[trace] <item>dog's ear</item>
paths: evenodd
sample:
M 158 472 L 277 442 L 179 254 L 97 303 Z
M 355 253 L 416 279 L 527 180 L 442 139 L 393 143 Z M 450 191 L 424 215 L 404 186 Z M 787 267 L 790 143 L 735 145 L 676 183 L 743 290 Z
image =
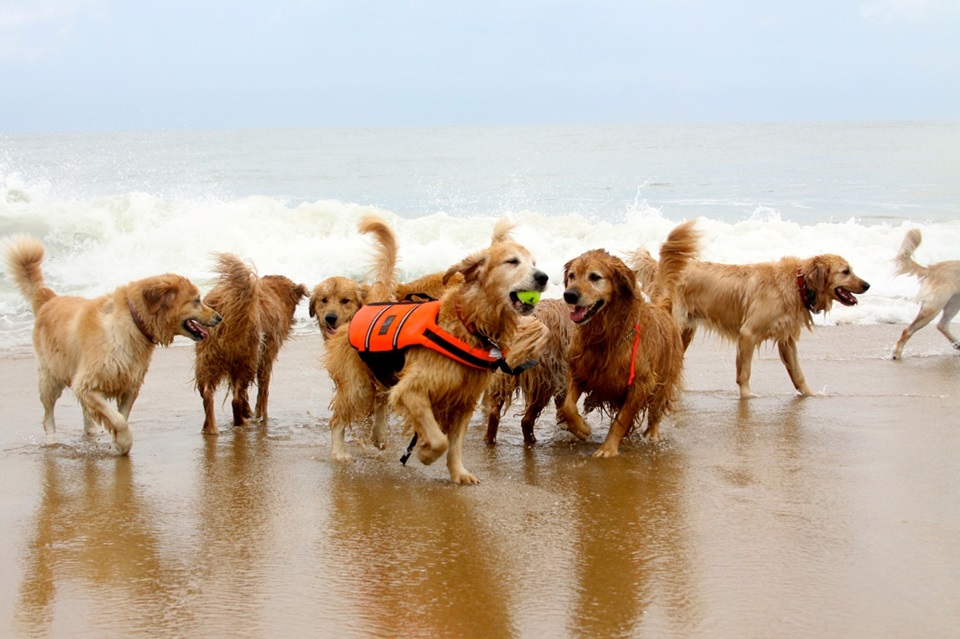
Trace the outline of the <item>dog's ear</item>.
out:
M 811 259 L 810 266 L 806 273 L 805 278 L 808 287 L 817 292 L 819 298 L 821 294 L 829 294 L 828 290 L 830 271 L 830 265 L 828 261 L 824 260 L 818 256 Z
M 462 274 L 465 282 L 473 280 L 477 278 L 477 274 L 486 262 L 487 256 L 485 252 L 478 252 L 466 258 L 457 264 L 450 267 L 444 274 L 441 282 L 446 285 L 449 279 L 458 272 Z
M 358 288 L 357 293 L 357 303 L 362 306 L 364 302 L 369 294 L 370 290 L 370 286 L 365 284 Z
M 620 296 L 626 299 L 631 299 L 637 297 L 636 282 L 636 273 L 626 265 L 623 261 L 618 258 L 613 258 L 612 280 Z
M 575 260 L 571 259 L 564 264 L 563 269 L 563 280 L 564 288 L 567 288 L 569 272 L 574 261 Z
M 168 282 L 160 282 L 147 285 L 142 292 L 142 297 L 147 310 L 151 314 L 156 314 L 159 310 L 171 306 L 177 294 L 178 287 L 174 283 Z
M 308 311 L 311 318 L 316 317 L 316 311 L 315 307 L 316 301 L 316 295 L 311 295 L 309 302 L 309 307 Z

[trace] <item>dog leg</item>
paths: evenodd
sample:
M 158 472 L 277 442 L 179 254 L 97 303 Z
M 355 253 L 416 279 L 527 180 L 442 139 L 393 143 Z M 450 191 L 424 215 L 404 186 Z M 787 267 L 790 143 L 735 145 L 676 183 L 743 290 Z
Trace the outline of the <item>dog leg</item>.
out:
M 47 372 L 42 370 L 38 370 L 39 386 L 40 399 L 44 409 L 43 424 L 44 431 L 48 437 L 52 437 L 56 431 L 54 412 L 55 405 L 62 393 L 65 386 L 57 381 Z M 84 411 L 85 428 L 88 413 Z
M 447 436 L 443 433 L 433 414 L 429 397 L 410 388 L 410 376 L 406 376 L 394 387 L 390 394 L 390 401 L 393 408 L 403 419 L 408 428 L 418 435 L 417 454 L 419 460 L 425 465 L 431 464 L 448 449 L 449 443 Z
M 688 325 L 682 329 L 681 333 L 684 352 L 687 350 L 695 335 L 696 331 L 696 327 L 693 325 Z
M 937 325 L 938 330 L 949 340 L 954 348 L 960 350 L 960 343 L 949 330 L 949 326 L 952 320 L 960 310 L 960 295 L 954 295 L 944 307 L 943 315 Z
M 580 389 L 570 380 L 563 405 L 558 411 L 558 417 L 561 424 L 570 432 L 581 440 L 586 440 L 590 435 L 592 431 L 580 415 L 577 406 L 581 393 Z
M 272 374 L 272 362 L 263 364 L 258 370 L 257 375 L 257 385 L 258 389 L 255 413 L 255 418 L 266 422 L 268 419 L 267 409 L 269 396 L 269 386 Z
M 115 449 L 120 456 L 128 454 L 132 446 L 132 435 L 127 421 L 118 410 L 114 409 L 102 393 L 92 390 L 82 390 L 77 394 L 83 409 L 98 419 L 112 435 Z
M 527 403 L 523 417 L 521 419 L 521 429 L 524 439 L 525 445 L 534 445 L 537 441 L 534 432 L 534 427 L 543 410 L 549 402 L 550 396 L 546 393 L 538 393 L 532 396 L 528 395 Z
M 248 417 L 250 412 L 247 389 L 242 383 L 235 383 L 233 393 L 232 406 L 233 422 L 234 426 L 246 426 Z
M 740 389 L 740 395 L 741 399 L 755 397 L 750 388 L 749 382 L 752 368 L 752 361 L 756 347 L 755 343 L 752 336 L 749 332 L 741 331 L 740 337 L 737 343 L 737 355 L 736 359 L 737 379 L 737 383 Z
M 385 392 L 377 392 L 374 401 L 374 407 L 372 437 L 372 442 L 377 449 L 384 450 L 386 446 L 387 412 L 388 411 L 387 398 Z
M 331 459 L 335 461 L 348 461 L 352 460 L 352 456 L 345 450 L 345 424 L 335 416 L 330 419 L 331 431 Z
M 202 430 L 202 433 L 206 435 L 219 435 L 219 429 L 216 420 L 214 402 L 214 385 L 205 384 L 201 386 L 200 391 L 204 410 L 205 418 Z
M 464 467 L 462 461 L 462 447 L 463 441 L 469 422 L 470 414 L 468 413 L 453 424 L 448 432 L 449 442 L 449 447 L 447 451 L 447 464 L 450 476 L 452 482 L 458 484 L 478 484 L 479 480 Z
M 931 322 L 939 312 L 939 307 L 933 308 L 926 306 L 921 306 L 919 313 L 912 323 L 903 330 L 900 338 L 893 349 L 892 359 L 900 359 L 902 355 L 902 351 L 907 341 L 919 330 Z
M 777 342 L 780 357 L 797 391 L 804 396 L 812 396 L 816 394 L 807 384 L 803 373 L 800 367 L 796 341 L 792 339 Z
M 487 428 L 484 440 L 487 444 L 495 444 L 504 403 L 503 399 L 499 394 L 489 390 L 486 395 L 483 402 L 487 409 L 488 420 L 487 421 Z
M 619 452 L 619 444 L 634 423 L 640 411 L 644 398 L 638 393 L 634 392 L 629 394 L 628 399 L 612 421 L 605 440 L 598 450 L 593 453 L 594 458 L 607 458 L 617 456 Z

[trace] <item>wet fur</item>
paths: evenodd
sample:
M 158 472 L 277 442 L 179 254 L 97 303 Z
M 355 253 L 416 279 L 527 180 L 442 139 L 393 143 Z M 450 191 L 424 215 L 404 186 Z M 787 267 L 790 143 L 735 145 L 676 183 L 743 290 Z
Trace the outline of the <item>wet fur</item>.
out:
M 581 439 L 585 439 L 592 433 L 576 406 L 583 395 L 586 408 L 599 408 L 613 417 L 604 442 L 595 453 L 595 457 L 618 456 L 620 442 L 645 416 L 647 425 L 642 434 L 652 442 L 660 439 L 659 424 L 663 416 L 672 410 L 682 391 L 683 345 L 679 329 L 672 316 L 672 296 L 681 271 L 697 252 L 699 236 L 690 221 L 675 228 L 661 248 L 657 279 L 660 295 L 650 303 L 644 300 L 635 272 L 622 260 L 602 250 L 589 251 L 568 262 L 564 269 L 564 299 L 570 306 L 572 319 L 576 322 L 587 308 L 594 309 L 593 314 L 575 324 L 569 354 L 568 386 L 564 403 L 560 411 L 561 420 L 568 430 Z M 634 381 L 629 384 L 631 363 L 634 367 Z
M 535 318 L 522 316 L 511 300 L 510 294 L 519 290 L 544 290 L 548 277 L 536 268 L 532 257 L 526 249 L 509 238 L 510 225 L 500 221 L 496 226 L 491 246 L 469 256 L 446 271 L 443 280 L 448 283 L 459 272 L 464 282 L 450 286 L 442 296 L 438 322 L 443 329 L 471 344 L 483 345 L 474 333 L 482 333 L 508 353 L 507 362 L 511 367 L 537 355 L 547 340 L 547 329 Z M 455 483 L 477 483 L 477 478 L 462 465 L 462 443 L 469 421 L 492 375 L 490 371 L 468 367 L 427 348 L 410 348 L 398 381 L 389 391 L 389 406 L 403 419 L 405 435 L 417 434 L 417 456 L 423 464 L 430 464 L 446 452 L 450 480 Z M 347 331 L 338 331 L 327 343 L 324 361 L 334 383 L 334 396 L 331 405 L 332 459 L 350 459 L 343 447 L 343 430 L 370 415 L 377 405 L 375 399 L 378 388 L 372 374 L 349 343 Z M 368 302 L 396 300 L 397 294 L 395 255 L 395 240 L 391 229 L 381 220 L 367 216 L 360 222 L 360 231 L 375 234 L 382 250 L 374 265 L 378 275 L 371 289 Z
M 521 420 L 521 431 L 526 445 L 536 444 L 534 426 L 541 413 L 552 399 L 559 411 L 565 398 L 568 371 L 567 352 L 569 346 L 573 324 L 570 319 L 566 303 L 561 299 L 543 299 L 535 306 L 534 315 L 549 329 L 549 338 L 534 366 L 515 376 L 497 371 L 483 399 L 483 404 L 487 417 L 486 443 L 495 444 L 502 412 L 510 407 L 515 396 L 524 397 L 524 411 Z
M 268 417 L 269 388 L 273 366 L 281 347 L 292 331 L 296 307 L 308 292 L 305 286 L 280 275 L 257 276 L 256 271 L 235 255 L 224 253 L 218 255 L 215 271 L 219 273 L 218 284 L 204 297 L 204 302 L 222 315 L 223 321 L 211 338 L 196 344 L 195 382 L 202 399 L 205 417 L 202 432 L 209 435 L 220 434 L 215 414 L 214 397 L 218 386 L 226 380 L 232 394 L 231 408 L 234 426 L 244 426 L 251 417 L 265 421 Z M 249 388 L 255 382 L 258 388 L 255 412 L 250 409 Z
M 920 288 L 917 298 L 920 304 L 918 315 L 909 326 L 904 329 L 892 352 L 893 359 L 900 359 L 905 344 L 916 332 L 931 322 L 939 314 L 943 313 L 937 327 L 955 349 L 960 350 L 960 342 L 949 330 L 950 323 L 960 310 L 960 260 L 952 260 L 935 263 L 925 267 L 915 261 L 912 256 L 921 243 L 922 237 L 919 229 L 911 229 L 907 233 L 894 260 L 895 275 L 910 275 L 919 278 Z
M 754 352 L 766 341 L 776 341 L 780 357 L 797 391 L 806 397 L 814 394 L 804 378 L 799 362 L 797 345 L 802 329 L 813 329 L 813 314 L 830 310 L 834 301 L 841 301 L 836 290 L 841 287 L 855 304 L 853 293 L 860 294 L 868 290 L 869 284 L 855 274 L 847 261 L 838 255 L 823 254 L 808 258 L 785 257 L 778 261 L 749 264 L 723 264 L 699 261 L 691 263 L 684 272 L 676 293 L 675 312 L 683 331 L 684 349 L 690 345 L 698 327 L 702 327 L 737 345 L 736 372 L 741 399 L 754 396 L 749 385 Z M 813 295 L 812 310 L 807 310 L 797 282 L 798 267 L 804 277 L 805 287 Z
M 199 291 L 187 278 L 173 274 L 158 275 L 119 286 L 111 293 L 92 299 L 58 295 L 45 286 L 41 266 L 44 256 L 44 246 L 40 240 L 27 236 L 14 236 L 6 246 L 6 265 L 10 277 L 26 300 L 31 303 L 35 319 L 33 342 L 37 366 L 40 396 L 44 409 L 43 427 L 48 436 L 56 432 L 54 406 L 65 387 L 71 387 L 82 409 L 85 435 L 94 435 L 94 423 L 100 423 L 111 434 L 115 450 L 120 454 L 128 454 L 133 442 L 128 421 L 130 412 L 142 385 L 156 346 L 168 346 L 177 334 L 200 340 L 209 335 L 205 327 L 215 327 L 221 320 L 215 310 L 201 302 Z M 143 328 L 138 327 L 135 312 Z

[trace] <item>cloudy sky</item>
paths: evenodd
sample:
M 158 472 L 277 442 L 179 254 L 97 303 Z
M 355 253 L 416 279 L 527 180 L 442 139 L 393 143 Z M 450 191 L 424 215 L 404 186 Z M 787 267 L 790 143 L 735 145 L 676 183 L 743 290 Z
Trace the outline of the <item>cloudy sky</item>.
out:
M 268 0 L 0 0 L 0 132 L 136 129 L 709 121 L 894 119 L 960 119 L 960 0 Z

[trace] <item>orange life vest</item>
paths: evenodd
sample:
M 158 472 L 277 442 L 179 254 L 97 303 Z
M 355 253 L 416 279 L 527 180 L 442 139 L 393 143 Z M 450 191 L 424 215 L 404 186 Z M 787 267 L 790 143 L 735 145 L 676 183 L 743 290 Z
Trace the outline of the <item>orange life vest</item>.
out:
M 405 349 L 412 347 L 424 347 L 429 348 L 469 367 L 490 370 L 500 369 L 515 375 L 536 362 L 525 363 L 515 369 L 509 369 L 504 360 L 504 354 L 495 346 L 485 349 L 472 346 L 442 329 L 437 323 L 440 301 L 423 302 L 391 302 L 365 304 L 352 318 L 349 325 L 349 341 L 381 382 L 390 387 L 397 382 L 397 375 L 403 366 Z

